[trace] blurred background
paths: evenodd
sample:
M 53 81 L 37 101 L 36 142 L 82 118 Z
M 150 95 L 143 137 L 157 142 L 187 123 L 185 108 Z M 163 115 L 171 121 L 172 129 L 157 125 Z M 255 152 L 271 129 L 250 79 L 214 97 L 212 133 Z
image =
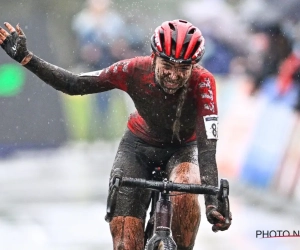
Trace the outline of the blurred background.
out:
M 206 40 L 206 52 L 201 64 L 214 74 L 217 81 L 220 123 L 217 159 L 221 178 L 229 178 L 231 185 L 231 207 L 234 219 L 230 231 L 214 234 L 203 216 L 195 249 L 300 249 L 300 238 L 256 239 L 256 230 L 300 230 L 300 139 L 300 2 L 296 0 L 224 0 L 143 1 L 123 0 L 43 0 L 9 1 L 0 0 L 0 10 L 1 22 L 7 21 L 14 25 L 20 23 L 28 39 L 28 48 L 43 59 L 76 73 L 91 71 L 103 68 L 119 60 L 136 56 L 150 54 L 150 38 L 155 28 L 164 21 L 181 18 L 189 21 L 200 28 Z M 0 249 L 79 250 L 112 249 L 108 225 L 104 220 L 109 173 L 119 141 L 125 129 L 128 115 L 134 110 L 134 105 L 126 94 L 118 90 L 87 96 L 68 96 L 52 89 L 1 52 L 0 61 Z

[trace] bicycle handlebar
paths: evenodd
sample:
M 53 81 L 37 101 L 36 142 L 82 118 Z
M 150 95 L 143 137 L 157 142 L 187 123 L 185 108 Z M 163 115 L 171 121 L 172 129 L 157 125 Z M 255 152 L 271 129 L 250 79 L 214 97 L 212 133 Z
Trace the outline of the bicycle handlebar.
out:
M 167 181 L 156 181 L 141 179 L 135 178 L 131 178 L 123 177 L 121 180 L 121 186 L 134 187 L 144 188 L 156 190 L 162 192 L 167 192 L 174 191 L 190 193 L 197 194 L 206 194 L 215 195 L 219 193 L 219 189 L 216 187 L 207 185 L 191 184 L 175 183 Z
M 113 213 L 114 208 L 116 199 L 116 195 L 118 190 L 120 186 L 134 187 L 150 189 L 165 193 L 173 191 L 183 192 L 196 194 L 200 194 L 217 195 L 218 200 L 221 202 L 223 215 L 225 218 L 225 224 L 230 224 L 230 220 L 229 216 L 230 212 L 229 197 L 229 184 L 228 180 L 224 179 L 220 179 L 220 188 L 214 186 L 206 185 L 193 184 L 175 183 L 165 180 L 161 181 L 157 181 L 135 178 L 122 177 L 121 173 L 117 173 L 113 179 L 112 185 L 108 196 L 107 207 L 107 213 L 104 219 L 109 222 Z

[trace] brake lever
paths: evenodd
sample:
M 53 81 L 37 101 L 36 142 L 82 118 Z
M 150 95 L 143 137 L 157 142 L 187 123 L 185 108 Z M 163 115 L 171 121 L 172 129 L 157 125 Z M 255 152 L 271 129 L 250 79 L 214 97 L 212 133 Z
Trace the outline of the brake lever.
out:
M 221 203 L 222 205 L 222 209 L 224 214 L 225 220 L 225 224 L 228 225 L 230 224 L 230 217 L 229 219 L 230 212 L 229 195 L 229 183 L 227 179 L 221 179 L 220 182 L 220 187 L 217 198 Z
M 111 187 L 109 193 L 107 200 L 107 204 L 105 220 L 106 222 L 110 222 L 112 218 L 111 216 L 112 216 L 115 206 L 116 202 L 116 197 L 120 184 L 120 180 L 119 178 L 115 178 L 115 181 Z
M 111 182 L 108 196 L 107 200 L 107 204 L 105 220 L 106 222 L 110 222 L 112 218 L 112 215 L 114 211 L 116 203 L 116 199 L 117 193 L 119 189 L 122 179 L 122 172 L 120 169 L 116 169 L 113 175 Z

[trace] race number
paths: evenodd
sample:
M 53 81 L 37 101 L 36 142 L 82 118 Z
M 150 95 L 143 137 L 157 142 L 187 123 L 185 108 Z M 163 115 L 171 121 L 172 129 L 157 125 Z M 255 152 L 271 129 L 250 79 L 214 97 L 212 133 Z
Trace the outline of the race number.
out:
M 206 131 L 207 139 L 218 139 L 218 116 L 216 115 L 208 115 L 203 117 Z
M 98 70 L 98 71 L 89 72 L 85 73 L 80 73 L 79 76 L 99 76 L 101 74 L 102 70 Z

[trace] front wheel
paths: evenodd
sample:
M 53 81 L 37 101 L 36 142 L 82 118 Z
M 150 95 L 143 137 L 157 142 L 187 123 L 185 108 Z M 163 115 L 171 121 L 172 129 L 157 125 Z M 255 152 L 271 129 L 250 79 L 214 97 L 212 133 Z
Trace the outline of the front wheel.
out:
M 145 250 L 177 250 L 177 246 L 173 238 L 169 234 L 168 232 L 166 235 L 166 232 L 161 232 L 157 233 L 157 231 L 147 243 L 145 247 Z
M 174 241 L 173 241 L 168 238 L 161 240 L 158 245 L 157 250 L 177 250 L 177 247 L 175 243 L 174 245 Z
M 157 250 L 166 250 L 165 245 L 163 242 L 164 241 L 160 241 L 158 245 Z

